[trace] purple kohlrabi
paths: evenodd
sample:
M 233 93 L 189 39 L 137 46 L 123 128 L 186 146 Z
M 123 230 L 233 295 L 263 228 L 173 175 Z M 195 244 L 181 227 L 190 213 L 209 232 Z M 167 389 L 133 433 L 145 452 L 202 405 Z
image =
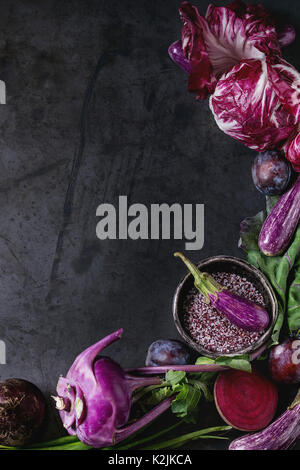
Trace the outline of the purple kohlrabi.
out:
M 158 376 L 150 377 L 136 376 L 132 373 L 143 374 L 163 374 L 171 369 L 194 373 L 225 370 L 227 367 L 216 364 L 186 365 L 167 365 L 160 367 L 151 367 L 139 368 L 126 371 L 122 369 L 120 365 L 108 357 L 98 355 L 103 349 L 121 337 L 123 330 L 119 329 L 85 350 L 76 358 L 65 378 L 60 376 L 57 387 L 57 396 L 53 397 L 64 426 L 70 435 L 76 435 L 84 443 L 96 448 L 100 448 L 117 444 L 148 424 L 171 406 L 175 394 L 165 399 L 139 419 L 127 425 L 130 413 L 131 405 L 136 399 L 131 395 L 138 388 L 150 385 L 160 385 L 164 380 Z
M 137 421 L 130 425 L 125 426 L 128 420 L 131 406 L 131 397 L 135 389 L 148 385 L 161 383 L 162 379 L 158 377 L 135 377 L 127 373 L 114 361 L 107 357 L 96 357 L 103 349 L 121 337 L 123 329 L 120 329 L 104 338 L 84 351 L 77 357 L 66 376 L 59 378 L 57 389 L 58 396 L 54 397 L 64 426 L 70 435 L 76 435 L 83 442 L 93 447 L 98 448 L 112 445 L 119 442 L 147 424 L 164 411 L 171 405 L 172 398 L 166 399 Z

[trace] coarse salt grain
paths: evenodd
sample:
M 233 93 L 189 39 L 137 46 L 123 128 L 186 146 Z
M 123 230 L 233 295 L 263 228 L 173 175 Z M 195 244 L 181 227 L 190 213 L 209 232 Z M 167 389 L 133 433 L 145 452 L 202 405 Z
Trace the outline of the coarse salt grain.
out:
M 184 304 L 184 324 L 193 339 L 199 344 L 209 351 L 226 354 L 227 353 L 237 352 L 255 343 L 262 336 L 263 332 L 252 332 L 244 330 L 233 324 L 223 315 L 217 311 L 214 307 L 204 302 L 204 296 L 194 287 L 188 294 Z M 233 273 L 220 272 L 212 274 L 213 278 L 224 287 L 238 295 L 265 307 L 263 296 L 250 281 L 245 278 Z

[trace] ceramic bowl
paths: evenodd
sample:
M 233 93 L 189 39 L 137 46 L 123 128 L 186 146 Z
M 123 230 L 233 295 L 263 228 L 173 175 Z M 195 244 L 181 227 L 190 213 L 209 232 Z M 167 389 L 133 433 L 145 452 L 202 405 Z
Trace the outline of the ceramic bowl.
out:
M 234 273 L 244 277 L 253 284 L 262 295 L 265 302 L 265 307 L 270 317 L 270 322 L 268 327 L 256 343 L 254 343 L 246 348 L 227 354 L 209 351 L 193 340 L 183 322 L 184 312 L 183 305 L 188 293 L 194 287 L 193 276 L 189 273 L 185 276 L 179 284 L 174 295 L 173 306 L 173 316 L 176 327 L 180 335 L 189 346 L 201 355 L 213 358 L 220 356 L 233 356 L 243 354 L 249 354 L 255 356 L 263 347 L 270 337 L 278 315 L 278 307 L 276 298 L 273 290 L 267 278 L 257 269 L 245 261 L 238 258 L 227 256 L 217 256 L 205 259 L 198 263 L 197 266 L 200 270 L 211 274 L 217 272 L 223 272 Z

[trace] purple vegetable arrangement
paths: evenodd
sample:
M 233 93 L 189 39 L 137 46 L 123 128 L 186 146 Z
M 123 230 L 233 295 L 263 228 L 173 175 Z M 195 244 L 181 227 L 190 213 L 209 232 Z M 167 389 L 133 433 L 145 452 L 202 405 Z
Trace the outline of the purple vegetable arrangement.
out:
M 188 75 L 188 90 L 196 95 L 197 99 L 209 98 L 209 106 L 220 129 L 249 147 L 260 152 L 252 166 L 253 181 L 258 190 L 267 196 L 281 195 L 261 227 L 258 245 L 261 256 L 279 256 L 288 248 L 299 223 L 300 215 L 300 174 L 292 187 L 288 189 L 292 173 L 291 166 L 300 173 L 300 75 L 296 69 L 282 58 L 281 48 L 289 45 L 296 38 L 293 26 L 279 28 L 262 5 L 248 5 L 241 0 L 236 0 L 225 8 L 209 5 L 205 17 L 200 15 L 197 8 L 184 1 L 178 10 L 183 24 L 181 38 L 169 46 L 169 55 Z M 231 443 L 230 449 L 289 449 L 300 436 L 299 393 L 289 409 L 269 425 L 275 415 L 278 397 L 276 385 L 259 372 L 252 369 L 250 362 L 258 356 L 252 355 L 199 357 L 194 365 L 189 365 L 189 352 L 185 346 L 174 340 L 157 340 L 149 348 L 145 367 L 124 371 L 120 365 L 108 357 L 99 356 L 103 349 L 121 337 L 121 328 L 82 352 L 75 360 L 65 377 L 59 378 L 55 400 L 63 425 L 69 434 L 80 441 L 80 445 L 103 448 L 122 444 L 125 450 L 129 438 L 169 408 L 178 417 L 192 422 L 201 394 L 208 400 L 212 399 L 208 385 L 213 375 L 215 382 L 215 404 L 220 415 L 229 426 L 210 428 L 207 436 L 203 430 L 156 445 L 155 449 L 175 447 L 190 439 L 215 437 L 210 433 L 235 428 L 246 431 L 260 431 L 237 439 Z M 206 303 L 211 305 L 227 322 L 247 332 L 262 333 L 270 323 L 269 315 L 263 306 L 234 293 L 220 284 L 209 274 L 201 271 L 181 253 L 175 253 L 185 264 L 194 278 L 194 284 Z M 280 346 L 271 353 L 269 368 L 273 380 L 284 383 L 299 381 L 299 367 L 291 363 L 294 342 L 286 347 Z M 137 419 L 132 420 L 132 408 L 142 397 L 143 415 Z M 279 352 L 285 350 L 284 360 L 280 360 Z M 273 327 L 279 335 L 280 324 Z M 78 441 L 70 441 L 70 445 L 78 445 Z M 222 371 L 216 379 L 213 373 Z M 145 412 L 149 403 L 152 409 Z M 271 345 L 263 343 L 263 349 Z
M 278 393 L 275 383 L 292 384 L 300 382 L 300 322 L 299 307 L 300 265 L 299 261 L 300 231 L 300 73 L 282 58 L 281 49 L 295 40 L 295 29 L 289 25 L 279 28 L 262 5 L 248 5 L 241 0 L 235 0 L 226 7 L 209 6 L 205 16 L 200 15 L 196 7 L 184 1 L 178 10 L 183 24 L 181 38 L 169 46 L 169 55 L 188 75 L 188 90 L 199 99 L 209 98 L 209 106 L 220 129 L 247 146 L 260 152 L 252 164 L 252 178 L 257 189 L 266 196 L 280 196 L 272 207 L 269 199 L 268 216 L 258 214 L 253 222 L 249 218 L 243 223 L 242 245 L 246 249 L 249 261 L 267 275 L 277 295 L 277 301 L 272 299 L 275 313 L 269 316 L 263 294 L 245 279 L 232 272 L 210 274 L 203 272 L 180 252 L 175 253 L 185 264 L 194 278 L 194 286 L 192 295 L 191 324 L 194 335 L 210 357 L 198 357 L 195 364 L 189 364 L 192 355 L 186 344 L 173 339 L 158 339 L 149 346 L 145 367 L 125 370 L 111 358 L 100 355 L 105 348 L 121 338 L 123 330 L 119 329 L 86 349 L 76 358 L 66 375 L 59 378 L 54 401 L 64 427 L 69 435 L 47 443 L 29 445 L 45 418 L 45 400 L 40 391 L 31 383 L 18 379 L 9 379 L 0 383 L 0 449 L 17 449 L 28 444 L 30 449 L 51 450 L 121 449 L 138 448 L 154 439 L 158 439 L 183 422 L 196 424 L 199 400 L 203 397 L 208 401 L 213 401 L 220 416 L 229 426 L 219 426 L 195 431 L 163 442 L 159 441 L 142 449 L 174 449 L 191 440 L 202 438 L 227 439 L 218 433 L 236 428 L 241 431 L 256 431 L 232 441 L 229 450 L 287 450 L 300 438 L 300 390 L 289 408 L 272 422 L 277 409 Z M 180 421 L 152 436 L 134 438 L 136 434 L 167 410 L 171 410 Z M 268 325 L 272 333 L 252 354 L 242 354 L 241 339 L 250 342 L 264 335 Z M 269 379 L 250 363 L 275 344 L 269 356 Z M 293 312 L 288 319 L 290 330 L 298 332 L 280 344 L 278 340 L 285 312 Z M 236 293 L 231 290 L 228 275 L 245 285 L 257 296 L 248 298 L 245 289 Z M 291 186 L 292 166 L 299 174 Z M 288 280 L 292 274 L 295 280 L 289 287 Z M 223 287 L 217 275 L 227 280 Z M 209 388 L 214 382 L 214 394 Z M 221 335 L 227 340 L 222 343 Z
M 290 44 L 295 39 L 295 30 L 289 25 L 283 29 L 277 29 L 274 21 L 262 5 L 248 5 L 241 0 L 236 0 L 226 7 L 217 7 L 209 4 L 205 17 L 200 15 L 196 7 L 184 1 L 178 10 L 183 24 L 181 39 L 170 46 L 169 55 L 188 75 L 188 91 L 196 94 L 198 100 L 209 97 L 209 105 L 219 128 L 229 135 L 245 144 L 249 148 L 261 151 L 276 149 L 283 150 L 296 171 L 300 171 L 300 138 L 299 129 L 300 107 L 299 93 L 300 87 L 300 75 L 296 69 L 282 58 L 281 48 Z
M 114 361 L 107 357 L 98 357 L 99 353 L 105 348 L 121 337 L 123 330 L 120 329 L 104 338 L 81 353 L 75 360 L 65 377 L 60 377 L 57 386 L 57 394 L 54 398 L 64 426 L 70 435 L 77 435 L 78 439 L 89 446 L 100 448 L 117 444 L 148 424 L 171 406 L 175 396 L 168 397 L 139 419 L 131 424 L 127 424 L 131 408 L 133 392 L 137 389 L 148 386 L 163 384 L 163 379 L 157 376 L 153 377 L 138 377 L 126 372 Z M 215 371 L 224 370 L 220 365 L 184 365 L 176 366 L 170 365 L 157 368 L 149 367 L 149 374 L 155 374 L 178 370 L 182 375 L 183 371 L 192 372 Z

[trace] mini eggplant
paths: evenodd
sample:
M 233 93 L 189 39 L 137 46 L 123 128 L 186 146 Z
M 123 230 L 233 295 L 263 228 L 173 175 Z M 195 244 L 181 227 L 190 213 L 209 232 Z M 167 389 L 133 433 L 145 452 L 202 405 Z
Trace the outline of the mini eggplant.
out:
M 291 448 L 300 437 L 300 393 L 299 391 L 293 403 L 281 416 L 262 431 L 252 434 L 248 434 L 240 438 L 235 439 L 229 446 L 229 450 L 287 450 Z
M 242 329 L 250 331 L 262 331 L 269 325 L 269 316 L 267 312 L 263 307 L 233 293 L 215 281 L 212 276 L 207 273 L 201 272 L 199 270 L 196 266 L 181 253 L 175 253 L 174 256 L 181 258 L 188 268 L 194 277 L 194 285 L 204 296 L 206 302 L 212 304 L 219 312 L 227 317 L 230 322 Z
M 183 41 L 179 40 L 170 45 L 168 51 L 170 58 L 181 68 L 187 73 L 189 74 L 191 69 L 190 65 L 190 61 L 185 56 L 182 47 L 182 42 Z
M 268 256 L 276 256 L 282 254 L 288 247 L 298 225 L 300 217 L 300 174 L 295 183 L 288 192 L 282 195 L 273 208 L 263 224 L 259 237 L 258 245 L 261 251 Z

